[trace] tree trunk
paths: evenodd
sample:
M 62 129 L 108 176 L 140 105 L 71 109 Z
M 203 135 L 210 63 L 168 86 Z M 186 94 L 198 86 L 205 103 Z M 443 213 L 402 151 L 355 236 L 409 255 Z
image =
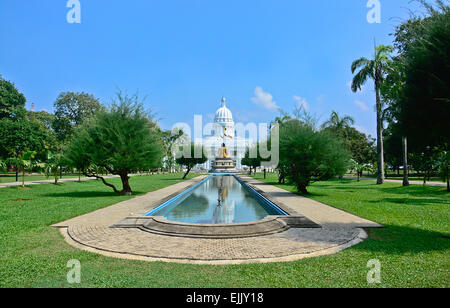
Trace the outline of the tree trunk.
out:
M 265 180 L 267 176 L 266 173 L 266 169 L 264 167 L 264 178 Z
M 18 167 L 16 167 L 16 182 L 20 181 L 18 179 L 19 174 Z
M 120 193 L 121 195 L 130 196 L 132 195 L 132 190 L 129 183 L 129 178 L 128 174 L 121 174 L 120 177 L 122 182 L 123 188 L 121 192 Z
M 384 165 L 384 158 L 383 135 L 383 127 L 382 110 L 381 99 L 380 97 L 378 81 L 376 81 L 375 84 L 376 98 L 377 120 L 377 157 L 378 169 L 377 184 L 383 184 L 385 180 Z
M 298 191 L 301 192 L 301 193 L 306 195 L 309 194 L 307 190 L 307 185 L 302 183 L 300 184 L 298 184 L 297 187 Z
M 25 186 L 24 182 L 25 184 L 25 168 L 23 168 L 22 173 L 22 188 L 26 187 Z
M 408 162 L 407 158 L 408 154 L 407 149 L 407 137 L 403 137 L 402 140 L 402 145 L 403 163 L 403 186 L 409 186 L 408 171 Z
M 191 169 L 191 167 L 188 167 L 187 171 L 184 175 L 182 179 L 185 180 Z
M 448 165 L 447 163 L 446 169 L 447 185 L 447 191 L 450 192 L 450 182 L 449 178 L 450 178 Z

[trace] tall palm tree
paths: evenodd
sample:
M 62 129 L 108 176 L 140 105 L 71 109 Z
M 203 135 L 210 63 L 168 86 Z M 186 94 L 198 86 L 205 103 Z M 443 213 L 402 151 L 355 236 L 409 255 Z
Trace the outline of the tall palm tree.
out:
M 382 45 L 378 46 L 375 45 L 375 52 L 374 59 L 370 60 L 363 57 L 353 62 L 351 69 L 353 75 L 358 68 L 361 68 L 354 77 L 352 83 L 352 91 L 356 92 L 361 89 L 368 79 L 372 79 L 374 81 L 374 85 L 376 96 L 377 130 L 377 155 L 378 171 L 377 184 L 383 184 L 385 179 L 384 166 L 383 134 L 383 115 L 382 117 L 383 107 L 380 91 L 387 71 L 392 62 L 389 55 L 393 50 L 393 46 L 386 46 Z
M 322 128 L 328 128 L 336 132 L 341 132 L 345 130 L 345 129 L 354 125 L 355 121 L 352 117 L 348 116 L 341 117 L 336 111 L 333 111 L 329 120 L 322 124 Z

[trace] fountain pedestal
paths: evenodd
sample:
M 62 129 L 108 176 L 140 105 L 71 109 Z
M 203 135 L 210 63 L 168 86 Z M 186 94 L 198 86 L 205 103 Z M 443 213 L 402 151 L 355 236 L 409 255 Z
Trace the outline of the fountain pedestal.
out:
M 218 155 L 213 162 L 211 172 L 216 173 L 228 172 L 232 172 L 236 171 L 236 163 L 232 158 L 228 156 L 228 151 L 224 143 L 221 148 L 219 150 Z

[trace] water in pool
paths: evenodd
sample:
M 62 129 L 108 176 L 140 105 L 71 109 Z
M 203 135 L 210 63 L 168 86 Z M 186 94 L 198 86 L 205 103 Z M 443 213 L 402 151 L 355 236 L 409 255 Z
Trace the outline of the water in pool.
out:
M 267 204 L 262 200 L 254 197 L 255 192 L 250 192 L 248 188 L 244 187 L 234 176 L 228 176 L 211 176 L 191 191 L 162 207 L 148 214 L 152 216 L 162 216 L 168 220 L 187 223 L 208 224 L 221 224 L 242 223 L 260 220 L 270 215 L 284 215 L 279 210 Z

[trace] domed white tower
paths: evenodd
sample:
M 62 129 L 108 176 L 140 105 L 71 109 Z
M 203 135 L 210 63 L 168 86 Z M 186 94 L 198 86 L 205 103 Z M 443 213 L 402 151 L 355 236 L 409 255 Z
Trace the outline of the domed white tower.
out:
M 222 107 L 217 110 L 215 116 L 214 123 L 220 125 L 221 135 L 225 135 L 229 138 L 233 138 L 234 136 L 234 123 L 232 113 L 227 107 L 226 104 L 226 100 L 224 96 L 222 99 Z
M 226 167 L 236 167 L 239 169 L 242 167 L 241 160 L 245 155 L 246 150 L 253 142 L 245 138 L 245 136 L 237 136 L 235 130 L 235 124 L 232 113 L 227 107 L 227 100 L 223 97 L 221 101 L 221 107 L 216 111 L 214 119 L 212 134 L 204 138 L 204 146 L 211 155 L 211 160 L 205 163 L 202 168 L 209 170 L 210 169 L 223 169 L 217 166 L 220 161 L 222 155 L 223 157 L 223 145 L 225 143 L 226 153 L 229 158 L 228 160 L 223 160 L 223 162 L 230 164 Z M 233 160 L 230 163 L 229 159 Z

